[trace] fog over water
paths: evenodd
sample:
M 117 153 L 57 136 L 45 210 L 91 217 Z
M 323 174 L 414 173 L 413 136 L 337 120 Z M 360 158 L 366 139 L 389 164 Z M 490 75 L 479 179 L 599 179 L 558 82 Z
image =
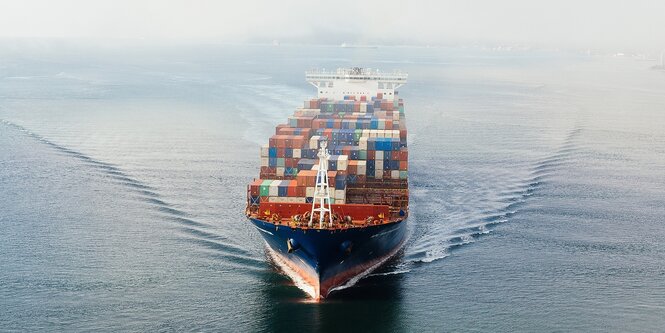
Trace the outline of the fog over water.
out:
M 270 42 L 275 39 L 286 42 L 337 44 L 344 42 L 375 44 L 516 44 L 532 46 L 587 49 L 632 50 L 646 52 L 656 52 L 665 47 L 665 24 L 662 18 L 665 11 L 665 2 L 643 0 L 629 1 L 576 1 L 572 0 L 552 1 L 509 0 L 503 1 L 482 0 L 460 1 L 294 1 L 237 1 L 233 2 L 205 0 L 189 1 L 128 0 L 110 1 L 61 0 L 0 1 L 0 37 L 48 37 L 104 39 L 133 39 L 177 41 L 234 42 Z

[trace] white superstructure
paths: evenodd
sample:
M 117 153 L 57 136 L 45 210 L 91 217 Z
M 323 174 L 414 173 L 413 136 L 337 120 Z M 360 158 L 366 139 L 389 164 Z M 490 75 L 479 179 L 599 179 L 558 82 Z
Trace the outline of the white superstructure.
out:
M 353 67 L 355 68 L 340 68 L 334 71 L 318 70 L 306 71 L 306 81 L 317 88 L 318 98 L 327 98 L 333 100 L 343 100 L 345 96 L 349 95 L 358 97 L 365 96 L 368 100 L 380 93 L 382 94 L 384 99 L 391 100 L 395 99 L 395 90 L 406 83 L 408 75 L 399 71 L 391 72 L 381 72 L 366 68 Z

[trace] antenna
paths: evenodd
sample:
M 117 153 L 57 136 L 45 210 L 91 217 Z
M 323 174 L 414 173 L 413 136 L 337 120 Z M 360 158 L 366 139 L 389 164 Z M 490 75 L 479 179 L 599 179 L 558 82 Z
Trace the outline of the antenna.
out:
M 327 211 L 329 218 L 329 226 L 333 227 L 332 218 L 332 213 L 330 201 L 330 192 L 328 184 L 328 162 L 330 155 L 327 150 L 327 141 L 322 141 L 320 144 L 320 148 L 317 155 L 319 158 L 319 166 L 316 179 L 316 184 L 308 226 L 312 228 L 313 222 L 313 217 L 315 212 L 319 212 L 319 227 L 323 229 L 324 217 Z M 316 206 L 318 202 L 318 209 Z

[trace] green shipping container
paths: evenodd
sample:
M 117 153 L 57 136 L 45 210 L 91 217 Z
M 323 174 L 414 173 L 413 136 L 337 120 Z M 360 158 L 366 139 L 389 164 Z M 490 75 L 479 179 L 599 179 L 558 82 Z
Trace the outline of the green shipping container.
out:
M 354 135 L 354 139 L 355 141 L 359 141 L 359 140 L 362 135 L 362 129 L 356 129 Z
M 270 185 L 272 182 L 272 180 L 265 180 L 261 183 L 260 188 L 260 196 L 269 196 L 269 189 Z
M 277 158 L 277 167 L 284 167 L 285 165 L 285 158 Z
M 359 150 L 358 153 L 358 159 L 361 160 L 366 160 L 367 158 L 367 151 L 365 150 Z
M 400 171 L 400 179 L 407 179 L 408 175 L 408 171 Z

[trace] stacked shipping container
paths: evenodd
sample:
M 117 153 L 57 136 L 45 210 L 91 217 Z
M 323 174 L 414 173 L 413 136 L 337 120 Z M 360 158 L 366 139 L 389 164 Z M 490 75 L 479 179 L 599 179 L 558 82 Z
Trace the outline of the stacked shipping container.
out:
M 279 203 L 308 203 L 312 201 L 318 167 L 318 150 L 321 140 L 327 140 L 331 157 L 328 162 L 331 202 L 335 204 L 357 203 L 390 205 L 393 210 L 405 210 L 408 205 L 408 159 L 407 134 L 404 115 L 404 106 L 401 99 L 385 100 L 378 96 L 368 101 L 362 96 L 359 101 L 353 96 L 347 96 L 341 102 L 322 99 L 305 100 L 304 107 L 297 109 L 293 116 L 288 118 L 288 124 L 277 125 L 275 135 L 271 136 L 268 144 L 261 147 L 261 176 L 249 186 L 249 205 L 257 205 L 262 202 Z

